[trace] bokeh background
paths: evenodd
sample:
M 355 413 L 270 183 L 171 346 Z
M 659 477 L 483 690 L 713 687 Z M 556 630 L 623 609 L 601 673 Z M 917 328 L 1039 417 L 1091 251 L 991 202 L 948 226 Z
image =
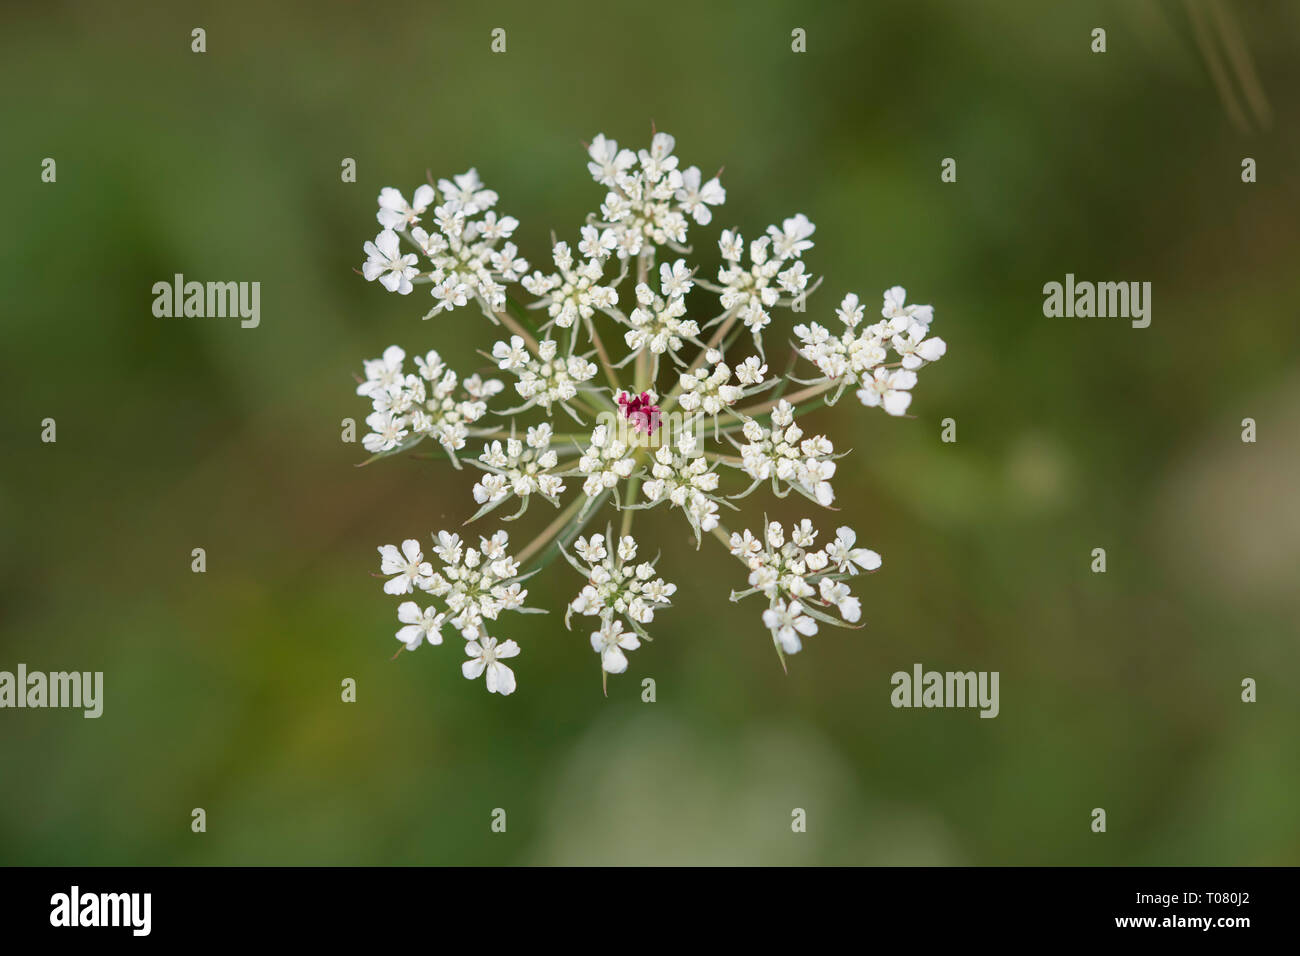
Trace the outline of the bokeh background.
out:
M 0 13 L 4 413 L 0 505 L 0 669 L 103 670 L 107 695 L 101 720 L 66 711 L 0 711 L 0 862 L 54 864 L 369 864 L 373 863 L 1300 864 L 1297 622 L 1300 610 L 1297 100 L 1300 5 L 1223 2 L 578 3 L 492 4 L 43 4 Z M 565 632 L 559 613 L 510 619 L 521 689 L 504 700 L 461 678 L 458 641 L 392 660 L 395 603 L 375 582 L 376 545 L 457 525 L 472 512 L 469 472 L 402 458 L 358 470 L 361 447 L 340 443 L 340 420 L 366 414 L 350 376 L 388 344 L 437 349 L 467 370 L 492 331 L 468 312 L 421 324 L 419 300 L 389 295 L 356 275 L 379 189 L 477 168 L 523 225 L 516 239 L 534 263 L 601 201 L 580 146 L 598 131 L 643 146 L 653 123 L 676 134 L 683 162 L 725 171 L 728 205 L 692 237 L 711 271 L 718 228 L 734 224 L 748 236 L 800 210 L 818 224 L 809 269 L 827 279 L 809 311 L 827 318 L 847 290 L 873 301 L 894 282 L 935 307 L 949 356 L 924 374 L 908 421 L 842 404 L 811 419 L 854 454 L 836 480 L 843 518 L 886 562 L 863 587 L 866 630 L 822 632 L 782 673 L 754 603 L 727 603 L 744 570 L 709 541 L 697 556 L 679 515 L 637 519 L 680 593 L 606 700 L 585 632 Z M 1001 672 L 1001 715 L 891 709 L 889 674 L 912 667 Z M 151 285 L 178 272 L 195 279 L 262 281 L 262 327 L 243 331 L 231 320 L 153 318 Z M 1043 318 L 1041 286 L 1070 272 L 1082 279 L 1152 281 L 1154 322 Z M 530 583 L 537 604 L 560 609 L 581 581 L 561 563 Z M 551 517 L 539 509 L 511 530 L 523 538 Z M 1092 548 L 1107 548 L 1109 573 L 1089 573 Z M 941 158 L 958 159 L 958 183 L 940 183 Z M 1259 680 L 1258 704 L 1239 701 L 1245 676 Z M 207 549 L 207 574 L 190 573 L 191 548 Z M 39 442 L 44 417 L 57 418 L 58 444 Z M 358 183 L 340 182 L 341 158 L 357 159 Z M 1107 809 L 1108 833 L 1090 832 L 1091 808 Z M 1240 182 L 1244 156 L 1258 160 L 1258 184 Z M 507 53 L 488 51 L 493 27 L 507 29 Z M 1240 442 L 1242 418 L 1258 420 L 1258 443 Z M 1108 53 L 1089 51 L 1095 26 L 1108 29 Z M 808 810 L 808 833 L 790 832 L 793 807 Z M 207 810 L 207 834 L 190 832 L 191 808 Z M 956 418 L 958 442 L 939 442 L 942 418 Z M 207 54 L 189 52 L 195 26 L 207 29 Z M 57 158 L 57 184 L 39 181 L 45 156 Z M 807 54 L 790 52 L 792 28 L 807 30 Z M 495 807 L 508 810 L 508 833 L 489 831 Z M 640 701 L 643 676 L 657 680 L 657 703 Z M 344 677 L 358 681 L 358 702 L 340 702 Z M 795 512 L 756 494 L 751 508 Z

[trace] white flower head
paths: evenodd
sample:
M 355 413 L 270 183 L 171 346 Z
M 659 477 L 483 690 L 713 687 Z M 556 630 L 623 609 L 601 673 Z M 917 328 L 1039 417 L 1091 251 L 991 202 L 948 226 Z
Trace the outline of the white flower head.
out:
M 816 226 L 800 212 L 747 235 L 716 220 L 728 197 L 720 179 L 685 161 L 672 134 L 654 129 L 643 148 L 629 148 L 600 133 L 583 148 L 598 208 L 550 242 L 548 260 L 534 268 L 519 250 L 538 245 L 474 168 L 406 190 L 386 186 L 378 195 L 378 235 L 363 244 L 362 277 L 402 296 L 420 287 L 429 328 L 448 326 L 437 349 L 391 346 L 363 364 L 355 392 L 367 403 L 360 443 L 372 459 L 432 450 L 468 475 L 460 494 L 431 504 L 460 530 L 378 547 L 383 591 L 398 598 L 398 646 L 413 651 L 455 632 L 466 642 L 462 673 L 500 696 L 514 692 L 517 642 L 496 635 L 515 613 L 544 612 L 528 606 L 527 580 L 559 552 L 583 579 L 564 611 L 565 627 L 588 636 L 603 677 L 623 673 L 678 590 L 643 544 L 651 532 L 680 536 L 664 513 L 677 510 L 703 551 L 717 540 L 745 567 L 745 582 L 731 600 L 762 596 L 762 620 L 783 663 L 824 626 L 861 627 L 864 599 L 853 592 L 882 562 L 847 526 L 819 532 L 816 517 L 758 523 L 751 501 L 800 495 L 816 508 L 855 509 L 857 500 L 838 500 L 833 486 L 846 451 L 830 412 L 804 417 L 852 390 L 861 404 L 900 418 L 908 414 L 921 370 L 946 357 L 947 342 L 933 334 L 934 308 L 911 302 L 901 285 L 885 290 L 878 319 L 854 292 L 820 314 L 802 315 L 822 280 L 814 274 Z M 496 509 L 503 524 L 522 517 L 529 506 L 556 511 L 515 550 L 503 529 L 486 536 L 467 530 Z M 773 335 L 784 350 L 787 335 L 811 373 L 763 350 Z M 603 533 L 585 530 L 602 509 L 610 520 Z
M 467 642 L 465 652 L 470 659 L 462 663 L 462 674 L 468 679 L 473 680 L 484 674 L 486 687 L 489 693 L 497 693 L 505 696 L 513 693 L 516 688 L 516 678 L 513 670 L 501 661 L 517 656 L 521 652 L 518 644 L 510 639 L 499 645 L 496 638 L 485 636 L 480 639 Z
M 378 200 L 379 208 L 377 219 L 385 231 L 406 229 L 418 222 L 426 210 L 436 199 L 433 187 L 423 183 L 414 191 L 412 202 L 408 203 L 400 191 L 392 187 L 382 189 Z
M 396 232 L 386 229 L 377 235 L 374 241 L 364 243 L 363 250 L 368 257 L 363 266 L 363 276 L 369 281 L 378 280 L 388 291 L 406 295 L 414 289 L 411 280 L 418 272 L 416 265 L 418 258 L 415 253 L 402 254 L 400 247 L 400 240 Z
M 891 370 L 877 367 L 871 379 L 865 381 L 862 388 L 857 391 L 857 395 L 864 406 L 871 407 L 880 406 L 891 416 L 900 416 L 904 414 L 912 401 L 911 389 L 915 386 L 917 379 L 916 373 L 908 369 Z
M 793 261 L 813 245 L 808 238 L 816 228 L 802 213 L 785 220 L 781 228 L 769 225 L 767 234 L 749 244 L 750 266 L 741 265 L 743 243 L 741 234 L 725 231 L 719 245 L 725 262 L 718 272 L 719 300 L 723 309 L 736 314 L 753 335 L 755 346 L 761 350 L 761 333 L 772 321 L 771 310 L 779 305 L 790 306 L 809 288 L 810 277 L 802 261 Z M 782 291 L 789 297 L 782 300 Z
M 762 617 L 781 653 L 795 654 L 802 648 L 802 638 L 817 633 L 819 621 L 840 626 L 854 626 L 861 619 L 861 603 L 843 579 L 856 572 L 856 567 L 879 567 L 879 554 L 855 547 L 855 536 L 849 527 L 839 527 L 836 539 L 824 548 L 816 546 L 820 534 L 810 519 L 802 519 L 788 530 L 777 521 L 768 522 L 761 537 L 747 530 L 731 534 L 729 549 L 749 570 L 749 590 L 731 595 L 733 601 L 758 592 L 767 598 L 769 606 Z
M 455 461 L 455 452 L 465 447 L 470 427 L 487 413 L 487 399 L 501 390 L 502 384 L 496 379 L 483 380 L 476 375 L 462 381 L 456 373 L 446 367 L 435 350 L 415 359 L 419 374 L 404 372 L 405 351 L 392 345 L 377 359 L 364 362 L 366 379 L 358 385 L 357 392 L 371 400 L 373 411 L 365 420 L 371 431 L 362 438 L 364 448 L 377 455 L 411 447 L 427 437 L 436 440 Z
M 391 544 L 378 547 L 381 560 L 380 574 L 393 576 L 385 582 L 383 590 L 387 593 L 397 595 L 411 593 L 415 586 L 432 575 L 432 565 L 425 560 L 417 539 L 407 539 L 402 542 L 400 550 Z
M 630 477 L 636 466 L 636 462 L 627 443 L 620 439 L 612 428 L 602 423 L 593 429 L 589 445 L 578 460 L 578 473 L 585 477 L 582 490 L 588 498 L 592 499 Z
M 803 606 L 797 601 L 793 601 L 788 604 L 779 598 L 769 609 L 763 612 L 763 621 L 772 633 L 774 641 L 787 654 L 795 654 L 803 648 L 800 635 L 809 636 L 817 633 L 818 628 L 817 623 L 813 618 L 804 614 Z
M 427 184 L 417 187 L 409 204 L 401 192 L 389 186 L 381 190 L 377 217 L 384 231 L 364 248 L 368 258 L 361 271 L 368 280 L 378 279 L 388 290 L 408 295 L 416 282 L 428 282 L 434 303 L 426 318 L 476 302 L 489 314 L 506 307 L 506 287 L 526 274 L 529 263 L 518 256 L 518 249 L 506 240 L 519 227 L 518 219 L 492 211 L 498 194 L 484 187 L 474 168 L 465 173 L 439 181 L 437 189 Z M 404 237 L 417 252 L 402 252 L 401 241 Z M 420 254 L 426 259 L 426 269 L 417 268 Z
M 881 556 L 873 550 L 856 547 L 856 533 L 850 528 L 842 526 L 837 529 L 835 541 L 828 545 L 827 550 L 828 557 L 840 573 L 857 574 L 859 569 L 868 572 L 877 570 L 882 564 Z
M 590 635 L 592 648 L 601 656 L 601 670 L 611 674 L 620 674 L 626 671 L 628 663 L 625 651 L 635 650 L 640 647 L 640 640 L 634 632 L 624 631 L 619 620 L 610 620 Z
M 576 540 L 574 547 L 581 561 L 564 552 L 566 559 L 588 582 L 570 603 L 565 616 L 566 626 L 570 626 L 572 615 L 597 617 L 601 624 L 590 634 L 592 648 L 601 658 L 603 674 L 621 674 L 627 669 L 628 661 L 625 652 L 639 648 L 641 639 L 650 639 L 645 626 L 653 621 L 656 611 L 669 606 L 677 587 L 656 574 L 653 562 L 636 562 L 639 547 L 631 535 L 615 540 L 608 531 Z
M 421 609 L 414 601 L 406 601 L 398 606 L 398 619 L 404 626 L 397 631 L 396 637 L 409 650 L 415 650 L 426 640 L 431 645 L 438 645 L 442 643 L 441 627 L 447 616 L 433 607 Z
M 740 446 L 741 460 L 737 466 L 753 480 L 751 489 L 769 479 L 778 495 L 783 488 L 793 489 L 824 506 L 829 506 L 835 499 L 830 481 L 837 469 L 833 444 L 825 435 L 807 436 L 794 419 L 794 409 L 787 400 L 781 399 L 771 411 L 771 427 L 765 427 L 753 420 L 747 421 L 742 433 L 747 442 Z
M 625 260 L 662 247 L 681 248 L 686 244 L 689 221 L 705 226 L 712 221 L 712 208 L 725 202 L 726 194 L 718 176 L 704 182 L 698 166 L 679 169 L 674 137 L 664 132 L 653 134 L 650 148 L 636 151 L 618 148 L 618 143 L 598 133 L 588 150 L 588 168 L 595 180 L 607 189 L 606 196 L 600 208 L 600 225 L 611 232 L 614 252 L 619 259 Z

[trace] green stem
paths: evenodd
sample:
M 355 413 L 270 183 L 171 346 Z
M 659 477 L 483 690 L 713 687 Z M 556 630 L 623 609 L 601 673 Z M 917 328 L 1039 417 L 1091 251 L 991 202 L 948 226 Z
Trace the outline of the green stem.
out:
M 610 359 L 597 330 L 596 331 L 594 319 L 588 321 L 588 330 L 606 378 L 615 395 L 620 389 L 618 379 Z
M 640 489 L 640 477 L 638 473 L 629 479 L 627 487 L 627 497 L 625 501 L 625 505 L 633 504 Z M 620 533 L 620 539 L 630 534 L 633 522 L 634 510 L 625 507 L 622 514 Z
M 794 407 L 802 400 L 820 395 L 834 387 L 839 383 L 835 380 L 809 386 L 783 399 Z M 737 414 L 751 417 L 770 412 L 782 399 L 777 398 L 743 409 L 738 410 Z
M 726 547 L 729 553 L 731 548 L 730 541 L 730 533 L 720 523 L 713 528 L 711 533 Z
M 521 567 L 533 556 L 549 543 L 577 514 L 587 499 L 585 494 L 580 493 L 556 518 L 517 555 L 516 559 Z
M 531 352 L 536 355 L 539 349 L 538 341 L 521 323 L 507 312 L 494 312 L 495 317 L 508 329 L 514 334 L 522 338 Z

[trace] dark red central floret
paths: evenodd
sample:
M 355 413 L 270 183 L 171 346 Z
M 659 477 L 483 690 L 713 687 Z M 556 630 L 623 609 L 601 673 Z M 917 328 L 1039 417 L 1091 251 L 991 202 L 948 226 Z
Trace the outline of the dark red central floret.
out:
M 659 407 L 653 404 L 649 392 L 644 392 L 637 396 L 631 396 L 626 392 L 620 392 L 617 401 L 622 408 L 624 417 L 631 421 L 635 430 L 642 431 L 651 436 L 661 425 Z

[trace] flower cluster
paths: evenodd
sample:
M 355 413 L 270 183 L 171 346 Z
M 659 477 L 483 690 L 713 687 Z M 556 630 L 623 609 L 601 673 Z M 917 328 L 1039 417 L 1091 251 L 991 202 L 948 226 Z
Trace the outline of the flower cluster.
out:
M 516 687 L 514 672 L 500 660 L 518 655 L 519 647 L 512 639 L 501 643 L 487 633 L 485 621 L 495 621 L 502 611 L 530 611 L 523 606 L 528 592 L 519 584 L 527 575 L 519 575 L 519 563 L 507 553 L 508 534 L 500 530 L 490 538 L 480 538 L 480 548 L 465 547 L 458 535 L 443 531 L 437 535 L 433 551 L 443 566 L 437 572 L 425 558 L 417 539 L 406 539 L 399 548 L 390 544 L 379 547 L 381 575 L 390 576 L 384 585 L 384 592 L 400 596 L 418 590 L 434 598 L 435 602 L 423 608 L 415 601 L 404 601 L 397 610 L 401 626 L 396 635 L 406 650 L 415 650 L 425 641 L 432 645 L 441 645 L 443 624 L 449 624 L 465 638 L 467 660 L 462 665 L 463 675 L 471 680 L 486 673 L 487 691 L 508 696 Z
M 512 216 L 499 217 L 492 209 L 499 196 L 493 191 L 485 188 L 474 168 L 450 180 L 440 180 L 436 189 L 427 183 L 418 187 L 409 203 L 398 189 L 387 187 L 380 192 L 377 218 L 384 231 L 363 248 L 368 257 L 362 271 L 368 282 L 378 279 L 387 290 L 409 295 L 417 277 L 430 283 L 435 304 L 424 318 L 464 305 L 473 297 L 493 311 L 505 308 L 507 283 L 517 281 L 528 268 L 528 262 L 518 256 L 517 246 L 507 240 L 520 223 Z M 399 235 L 407 237 L 429 264 L 423 272 L 416 267 L 420 260 L 416 252 L 402 254 Z M 427 221 L 433 232 L 418 224 Z
M 765 235 L 749 243 L 749 267 L 742 266 L 744 243 L 740 233 L 724 229 L 718 243 L 725 264 L 720 268 L 718 276 L 719 300 L 724 310 L 735 311 L 754 336 L 755 346 L 761 349 L 761 332 L 771 321 L 770 309 L 782 302 L 781 292 L 790 297 L 784 304 L 789 305 L 808 288 L 809 277 L 801 260 L 802 253 L 814 245 L 810 238 L 816 228 L 802 213 L 783 221 L 781 228 L 769 226 Z
M 672 267 L 665 263 L 660 267 L 662 296 L 656 295 L 646 283 L 639 283 L 635 290 L 637 306 L 628 318 L 632 327 L 624 334 L 625 341 L 630 351 L 629 360 L 647 348 L 657 356 L 668 352 L 674 357 L 687 341 L 702 347 L 696 338 L 700 329 L 694 320 L 683 318 L 686 314 L 685 295 L 694 287 L 683 259 L 678 259 Z
M 561 476 L 556 470 L 560 455 L 551 448 L 552 430 L 547 422 L 528 428 L 524 441 L 510 436 L 503 445 L 501 440 L 492 440 L 484 449 L 475 465 L 488 472 L 472 489 L 474 500 L 483 506 L 474 518 L 481 517 L 513 495 L 523 502 L 515 517 L 524 512 L 531 494 L 539 494 L 558 506 L 558 497 L 566 489 Z
M 379 194 L 379 235 L 363 245 L 362 275 L 403 296 L 426 284 L 434 301 L 425 318 L 473 305 L 496 331 L 480 354 L 490 365 L 463 378 L 434 350 L 417 357 L 410 372 L 397 345 L 364 364 L 357 391 L 373 404 L 363 445 L 376 457 L 407 450 L 426 437 L 436 440 L 458 468 L 462 458 L 480 474 L 465 498 L 472 522 L 507 504 L 505 522 L 520 518 L 538 496 L 559 512 L 512 556 L 503 530 L 468 548 L 455 533 L 439 532 L 429 561 L 414 538 L 379 549 L 388 594 L 429 596 L 401 601 L 397 637 L 405 649 L 440 643 L 449 625 L 466 641 L 465 677 L 484 676 L 489 692 L 511 694 L 518 644 L 487 633 L 504 610 L 527 611 L 521 582 L 560 554 L 586 581 L 564 619 L 594 618 L 590 639 L 603 677 L 623 672 L 676 591 L 639 552 L 632 528 L 657 509 L 681 511 L 698 548 L 713 536 L 747 567 L 749 587 L 731 599 L 760 594 L 768 600 L 761 617 L 783 663 L 823 626 L 857 627 L 863 611 L 848 579 L 880 567 L 880 555 L 859 546 L 848 526 L 821 543 L 810 518 L 788 528 L 765 518 L 759 535 L 727 528 L 723 520 L 765 484 L 778 499 L 795 491 L 818 507 L 831 507 L 839 453 L 829 437 L 808 427 L 807 414 L 835 403 L 850 386 L 862 404 L 900 417 L 910 409 L 919 370 L 944 356 L 945 342 L 931 335 L 933 308 L 909 303 L 901 286 L 885 291 L 880 320 L 867 326 L 859 296 L 846 295 L 831 321 L 794 324 L 789 360 L 768 350 L 788 348 L 777 321 L 780 310 L 803 312 L 817 285 L 805 264 L 817 229 L 802 212 L 784 218 L 747 242 L 738 228 L 721 229 L 714 263 L 694 261 L 689 231 L 710 225 L 727 198 L 722 183 L 679 161 L 673 136 L 658 130 L 645 149 L 623 148 L 602 133 L 587 148 L 587 166 L 605 197 L 579 228 L 577 243 L 551 240 L 548 270 L 532 269 L 513 242 L 520 223 L 496 211 L 498 197 L 473 171 L 404 193 L 388 187 Z M 620 529 L 583 537 L 585 526 L 602 509 L 612 509 Z M 508 373 L 514 394 L 494 400 L 505 388 L 495 374 Z M 811 365 L 813 377 L 796 378 L 799 357 Z M 458 312 L 456 338 L 466 334 Z
M 718 503 L 713 494 L 719 487 L 719 477 L 705 457 L 697 453 L 699 441 L 692 432 L 686 432 L 679 438 L 676 446 L 662 445 L 654 455 L 650 469 L 650 479 L 644 482 L 642 490 L 650 506 L 663 502 L 682 509 L 695 533 L 698 544 L 702 532 L 709 532 L 718 526 Z
M 651 639 L 644 626 L 655 619 L 655 610 L 669 606 L 678 586 L 655 576 L 654 561 L 646 561 L 636 564 L 637 544 L 630 534 L 616 540 L 608 532 L 578 539 L 573 546 L 581 562 L 565 551 L 564 556 L 577 572 L 587 577 L 587 584 L 570 603 L 564 615 L 564 626 L 569 627 L 574 614 L 600 618 L 600 625 L 591 635 L 591 647 L 600 657 L 601 670 L 608 674 L 620 674 L 627 670 L 627 656 L 623 651 L 633 651 L 641 646 L 640 638 Z
M 589 445 L 578 461 L 578 472 L 584 477 L 583 490 L 589 501 L 604 492 L 612 489 L 621 481 L 630 477 L 637 466 L 636 460 L 630 453 L 631 449 L 611 425 L 601 424 L 593 430 Z
M 674 137 L 664 132 L 654 133 L 649 150 L 619 149 L 617 142 L 598 133 L 588 150 L 588 168 L 594 180 L 609 189 L 600 210 L 603 223 L 610 231 L 618 257 L 625 260 L 640 255 L 648 245 L 680 249 L 686 242 L 689 216 L 701 225 L 708 225 L 713 215 L 709 207 L 725 203 L 726 194 L 717 176 L 701 184 L 702 174 L 696 166 L 679 172 Z
M 559 242 L 553 248 L 552 253 L 557 272 L 547 275 L 538 270 L 521 282 L 525 290 L 540 299 L 533 307 L 545 308 L 553 324 L 562 329 L 576 328 L 577 319 L 590 320 L 597 309 L 610 309 L 618 300 L 614 286 L 602 285 L 605 263 L 610 254 L 613 235 L 607 229 L 603 234 L 590 225 L 582 229 L 583 241 L 579 243 L 579 250 L 586 258 L 577 266 L 567 242 Z
M 740 385 L 731 384 L 732 372 L 723 359 L 722 353 L 716 349 L 709 349 L 705 354 L 704 365 L 680 376 L 679 385 L 681 390 L 680 407 L 687 412 L 698 413 L 715 421 L 720 412 L 733 406 L 747 395 L 755 393 L 745 388 L 763 384 L 768 368 L 758 357 L 751 356 L 739 365 L 735 373 Z
M 833 444 L 823 435 L 805 438 L 802 428 L 795 423 L 793 406 L 782 398 L 770 413 L 771 427 L 765 427 L 753 419 L 745 422 L 742 431 L 747 443 L 741 446 L 741 469 L 752 478 L 755 485 L 770 478 L 774 494 L 782 498 L 791 488 L 827 507 L 835 498 L 830 482 L 836 470 Z M 781 486 L 786 485 L 787 491 L 782 493 Z
M 365 419 L 372 432 L 363 437 L 363 446 L 372 453 L 380 454 L 410 447 L 427 437 L 435 439 L 455 459 L 455 452 L 465 447 L 471 425 L 486 414 L 488 399 L 502 390 L 502 383 L 495 379 L 483 380 L 477 373 L 461 381 L 456 372 L 446 368 L 436 350 L 415 358 L 418 374 L 404 372 L 405 351 L 396 346 L 390 346 L 381 357 L 364 363 L 365 378 L 357 385 L 357 393 L 372 400 L 373 413 Z
M 881 406 L 888 414 L 899 416 L 905 413 L 912 399 L 911 390 L 917 382 L 916 370 L 942 357 L 946 351 L 945 340 L 928 335 L 934 312 L 930 305 L 905 305 L 906 291 L 897 286 L 885 291 L 880 321 L 858 331 L 865 310 L 854 293 L 846 296 L 836 313 L 846 330 L 838 337 L 816 322 L 796 326 L 793 331 L 802 344 L 800 354 L 818 367 L 826 381 L 837 385 L 836 395 L 828 402 L 832 404 L 847 386 L 861 385 L 856 394 L 865 407 Z M 899 358 L 898 367 L 885 365 L 890 347 Z
M 573 549 L 582 563 L 565 553 L 566 557 L 580 573 L 587 577 L 588 583 L 570 604 L 566 616 L 566 626 L 572 613 L 599 617 L 606 624 L 616 616 L 621 616 L 630 627 L 642 633 L 642 625 L 652 622 L 656 607 L 667 607 L 677 587 L 656 576 L 653 562 L 634 563 L 639 547 L 631 535 L 615 540 L 608 530 L 603 534 L 594 534 L 587 538 L 578 537 Z
M 592 379 L 598 371 L 597 366 L 581 356 L 558 356 L 558 344 L 553 340 L 545 340 L 539 343 L 532 354 L 526 349 L 524 339 L 515 334 L 509 342 L 499 341 L 493 345 L 492 356 L 501 370 L 509 371 L 519 377 L 514 389 L 526 402 L 512 411 L 520 412 L 537 405 L 549 412 L 557 404 L 577 420 L 582 421 L 568 403 L 577 396 L 582 385 Z
M 816 634 L 818 621 L 830 624 L 839 623 L 822 609 L 835 608 L 843 622 L 856 623 L 861 617 L 860 599 L 852 595 L 844 579 L 863 571 L 872 572 L 881 566 L 881 558 L 875 551 L 856 547 L 856 534 L 848 527 L 838 527 L 836 538 L 824 547 L 814 549 L 818 532 L 806 517 L 792 527 L 788 539 L 782 524 L 774 521 L 767 523 L 761 538 L 747 530 L 730 536 L 729 550 L 748 567 L 750 589 L 732 594 L 733 601 L 759 592 L 769 600 L 769 607 L 763 614 L 763 622 L 769 629 L 778 648 L 786 654 L 797 653 L 802 647 L 801 637 Z

